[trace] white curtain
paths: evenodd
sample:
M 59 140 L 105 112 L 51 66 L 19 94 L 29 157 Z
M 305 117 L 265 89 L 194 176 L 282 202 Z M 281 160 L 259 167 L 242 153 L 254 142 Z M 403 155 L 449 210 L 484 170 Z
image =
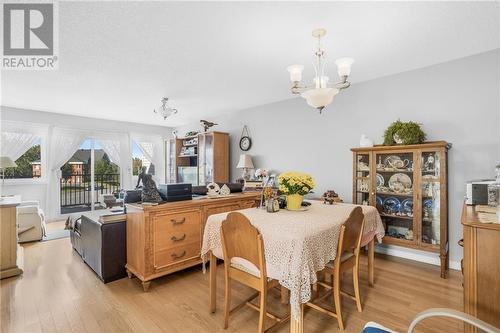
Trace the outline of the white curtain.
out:
M 163 146 L 163 142 L 162 138 L 158 137 L 150 137 L 146 138 L 142 137 L 143 138 L 134 138 L 133 140 L 137 145 L 147 160 L 148 159 L 154 166 L 154 172 L 153 179 L 158 183 L 164 183 L 164 161 Z
M 109 157 L 111 162 L 119 166 L 121 165 L 120 150 L 120 141 L 118 140 L 104 139 L 99 139 L 99 143 L 100 143 L 102 148 L 108 156 Z
M 60 169 L 73 155 L 79 148 L 86 138 L 87 136 L 84 132 L 77 130 L 70 129 L 54 128 L 52 132 L 49 149 L 48 168 L 49 173 L 47 190 L 48 206 L 49 211 L 47 215 L 51 220 L 60 216 L 60 183 L 61 173 Z
M 132 188 L 132 181 L 131 154 L 129 142 L 129 136 L 125 134 L 118 133 L 114 134 L 110 134 L 102 135 L 97 136 L 98 139 L 103 149 L 109 157 L 111 161 L 120 167 L 120 176 L 121 188 L 126 189 Z
M 0 151 L 0 155 L 10 157 L 14 162 L 20 157 L 38 141 L 42 138 L 40 136 L 32 133 L 16 132 L 1 132 Z

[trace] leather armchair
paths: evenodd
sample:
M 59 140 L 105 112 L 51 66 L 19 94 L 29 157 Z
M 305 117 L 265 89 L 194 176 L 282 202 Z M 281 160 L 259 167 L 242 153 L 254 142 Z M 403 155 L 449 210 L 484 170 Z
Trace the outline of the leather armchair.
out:
M 18 238 L 19 243 L 35 241 L 40 241 L 45 234 L 46 227 L 45 222 L 45 217 L 43 211 L 39 207 L 38 201 L 26 201 L 21 203 L 21 205 L 17 207 Z

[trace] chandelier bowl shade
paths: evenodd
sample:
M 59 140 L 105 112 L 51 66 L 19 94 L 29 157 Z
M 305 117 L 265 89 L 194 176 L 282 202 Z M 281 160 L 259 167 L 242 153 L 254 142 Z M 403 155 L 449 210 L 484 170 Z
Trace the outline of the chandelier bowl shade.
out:
M 333 88 L 314 88 L 316 89 L 311 89 L 304 92 L 300 95 L 306 100 L 307 104 L 315 108 L 321 108 L 325 107 L 330 104 L 331 104 L 335 96 L 339 93 L 339 89 Z
M 295 64 L 287 67 L 290 77 L 290 81 L 292 82 L 291 91 L 294 95 L 300 94 L 305 99 L 308 104 L 321 112 L 327 106 L 332 103 L 335 96 L 341 91 L 350 87 L 350 83 L 348 79 L 354 59 L 347 57 L 337 59 L 335 63 L 337 66 L 337 72 L 341 81 L 332 84 L 326 74 L 326 68 L 327 60 L 325 56 L 325 51 L 322 47 L 321 40 L 326 34 L 326 29 L 319 28 L 312 31 L 312 36 L 317 39 L 317 46 L 314 54 L 315 60 L 313 64 L 315 72 L 313 80 L 313 85 L 309 85 L 302 83 L 302 73 L 305 67 L 299 64 Z

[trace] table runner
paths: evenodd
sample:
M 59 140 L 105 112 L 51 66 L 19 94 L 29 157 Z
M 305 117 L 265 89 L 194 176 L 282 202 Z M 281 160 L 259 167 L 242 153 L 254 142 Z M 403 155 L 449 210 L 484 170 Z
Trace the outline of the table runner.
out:
M 316 272 L 322 270 L 328 262 L 335 259 L 340 229 L 341 225 L 345 222 L 356 205 L 348 204 L 342 204 L 326 205 L 318 201 L 312 203 L 307 211 L 293 211 L 281 210 L 276 213 L 267 213 L 264 209 L 251 208 L 238 211 L 246 216 L 262 235 L 264 243 L 266 262 L 270 272 L 275 272 L 271 277 L 278 280 L 280 284 L 290 290 L 290 302 L 292 314 L 296 319 L 300 313 L 300 304 L 309 301 L 311 297 L 311 285 L 317 282 Z M 220 227 L 228 212 L 209 216 L 204 231 L 201 254 L 203 261 L 207 262 L 207 254 L 212 251 L 216 257 L 222 258 Z M 369 206 L 361 206 L 365 215 L 365 225 L 363 234 L 374 233 L 380 243 L 384 234 L 384 230 L 381 219 L 376 208 Z

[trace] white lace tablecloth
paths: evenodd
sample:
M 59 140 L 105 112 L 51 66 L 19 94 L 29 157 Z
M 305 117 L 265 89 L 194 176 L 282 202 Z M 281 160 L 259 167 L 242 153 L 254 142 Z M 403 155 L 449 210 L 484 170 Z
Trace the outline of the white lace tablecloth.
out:
M 263 236 L 266 261 L 268 272 L 275 272 L 273 278 L 277 279 L 281 285 L 290 290 L 290 302 L 293 318 L 298 318 L 300 311 L 300 304 L 305 303 L 311 299 L 311 285 L 317 282 L 316 272 L 322 270 L 329 261 L 335 259 L 338 240 L 341 225 L 345 222 L 356 205 L 348 204 L 342 204 L 326 205 L 318 201 L 313 201 L 308 210 L 292 212 L 284 210 L 274 213 L 267 213 L 265 209 L 251 208 L 238 211 L 247 217 Z M 201 254 L 204 262 L 207 261 L 209 251 L 222 260 L 222 251 L 220 233 L 221 225 L 228 213 L 222 213 L 209 216 L 204 231 Z M 364 235 L 374 234 L 380 243 L 384 234 L 384 230 L 381 219 L 376 208 L 369 206 L 361 206 L 365 215 Z

